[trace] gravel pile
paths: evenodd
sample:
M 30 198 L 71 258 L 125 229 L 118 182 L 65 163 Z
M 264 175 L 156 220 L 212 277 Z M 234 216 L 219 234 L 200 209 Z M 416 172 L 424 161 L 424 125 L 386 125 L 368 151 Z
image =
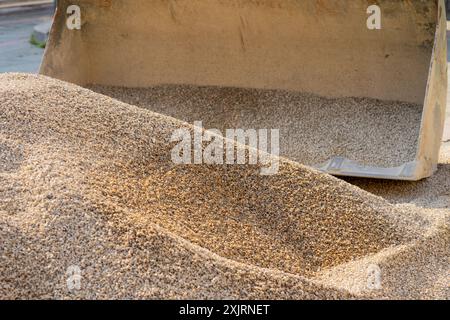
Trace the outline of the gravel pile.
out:
M 261 176 L 258 166 L 237 166 L 175 165 L 171 160 L 171 134 L 178 128 L 193 130 L 191 126 L 173 118 L 130 105 L 76 86 L 41 76 L 18 74 L 2 74 L 0 82 L 0 298 L 104 299 L 108 298 L 273 299 L 390 298 L 448 298 L 449 246 L 448 210 L 427 211 L 417 206 L 394 205 L 343 181 L 283 158 L 278 176 Z M 367 285 L 367 271 L 373 263 L 380 267 L 382 287 L 375 289 Z
M 162 86 L 146 89 L 91 86 L 92 90 L 115 98 L 124 102 L 177 118 L 187 122 L 202 121 L 207 130 L 214 128 L 223 131 L 229 128 L 257 129 L 261 128 L 272 129 L 280 129 L 281 155 L 306 165 L 320 166 L 337 155 L 368 165 L 384 167 L 396 167 L 415 159 L 423 106 L 399 102 L 389 102 L 364 98 L 350 98 L 330 99 L 309 94 L 291 92 L 249 89 L 210 87 L 176 86 Z
M 351 178 L 347 177 L 345 180 L 369 192 L 380 196 L 395 204 L 414 204 L 424 208 L 435 209 L 441 208 L 450 210 L 450 142 L 447 142 L 442 145 L 440 159 L 437 172 L 430 178 L 415 182 L 393 181 L 387 181 L 368 179 Z

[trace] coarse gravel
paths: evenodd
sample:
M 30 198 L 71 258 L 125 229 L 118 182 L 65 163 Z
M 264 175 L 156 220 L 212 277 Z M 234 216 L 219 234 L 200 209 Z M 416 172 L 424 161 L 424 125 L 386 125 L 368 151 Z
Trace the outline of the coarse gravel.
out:
M 0 286 L 0 299 L 150 299 L 288 299 L 419 298 L 423 299 L 450 298 L 448 289 L 450 232 L 448 208 L 423 207 L 416 204 L 396 203 L 365 191 L 351 184 L 285 158 L 280 158 L 280 173 L 272 176 L 261 176 L 258 165 L 175 165 L 171 160 L 171 134 L 178 128 L 194 131 L 191 125 L 174 118 L 131 105 L 77 86 L 46 77 L 26 74 L 0 74 Z M 374 289 L 367 285 L 367 271 L 374 263 L 381 269 L 382 288 Z M 81 290 L 71 290 L 68 285 L 74 265 L 81 271 Z
M 415 160 L 423 106 L 414 104 L 365 98 L 326 98 L 311 94 L 276 90 L 259 90 L 255 89 L 166 85 L 149 88 L 110 87 L 97 85 L 88 87 L 97 92 L 113 97 L 118 100 L 191 123 L 202 121 L 205 128 L 224 131 L 231 128 L 254 129 L 280 129 L 281 155 L 302 164 L 319 167 L 335 157 L 343 157 L 365 165 L 380 167 L 396 167 Z

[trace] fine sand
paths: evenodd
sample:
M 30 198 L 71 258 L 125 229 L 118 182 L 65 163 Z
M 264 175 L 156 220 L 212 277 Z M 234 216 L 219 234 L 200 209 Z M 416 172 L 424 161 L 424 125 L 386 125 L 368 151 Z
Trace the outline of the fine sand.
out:
M 440 170 L 435 177 L 421 185 L 386 184 L 398 194 L 384 199 L 346 182 L 282 157 L 278 175 L 262 176 L 257 165 L 175 165 L 170 158 L 173 143 L 169 142 L 173 131 L 180 128 L 193 129 L 190 125 L 170 117 L 124 103 L 77 86 L 41 76 L 21 74 L 1 74 L 0 83 L 0 299 L 36 298 L 81 299 L 131 298 L 250 299 L 449 298 L 449 248 L 450 242 L 448 192 L 448 157 L 444 157 Z M 74 269 L 81 271 L 80 290 L 70 290 Z M 379 272 L 379 286 L 368 285 L 374 266 Z M 355 183 L 374 193 L 369 181 L 358 179 Z M 375 187 L 379 195 L 390 194 L 381 187 Z

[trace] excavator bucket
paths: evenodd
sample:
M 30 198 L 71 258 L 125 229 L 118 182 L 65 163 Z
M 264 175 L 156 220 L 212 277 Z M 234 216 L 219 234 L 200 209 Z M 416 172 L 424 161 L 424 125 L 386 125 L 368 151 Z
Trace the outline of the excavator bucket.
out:
M 59 0 L 40 73 L 86 87 L 138 105 L 148 100 L 144 107 L 188 121 L 202 121 L 207 128 L 255 128 L 280 129 L 281 155 L 334 175 L 417 181 L 430 176 L 436 171 L 443 132 L 446 103 L 447 72 L 446 22 L 444 0 L 171 0 Z M 181 107 L 165 103 L 171 99 L 181 102 Z

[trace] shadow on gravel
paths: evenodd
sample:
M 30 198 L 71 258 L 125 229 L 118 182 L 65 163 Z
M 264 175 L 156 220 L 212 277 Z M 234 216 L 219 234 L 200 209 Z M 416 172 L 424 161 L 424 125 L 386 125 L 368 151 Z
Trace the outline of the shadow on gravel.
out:
M 375 195 L 380 196 L 393 203 L 413 203 L 425 208 L 450 208 L 450 164 L 444 164 L 440 163 L 438 170 L 432 177 L 417 182 L 385 180 L 379 180 L 355 178 L 344 178 L 343 180 L 361 188 Z

